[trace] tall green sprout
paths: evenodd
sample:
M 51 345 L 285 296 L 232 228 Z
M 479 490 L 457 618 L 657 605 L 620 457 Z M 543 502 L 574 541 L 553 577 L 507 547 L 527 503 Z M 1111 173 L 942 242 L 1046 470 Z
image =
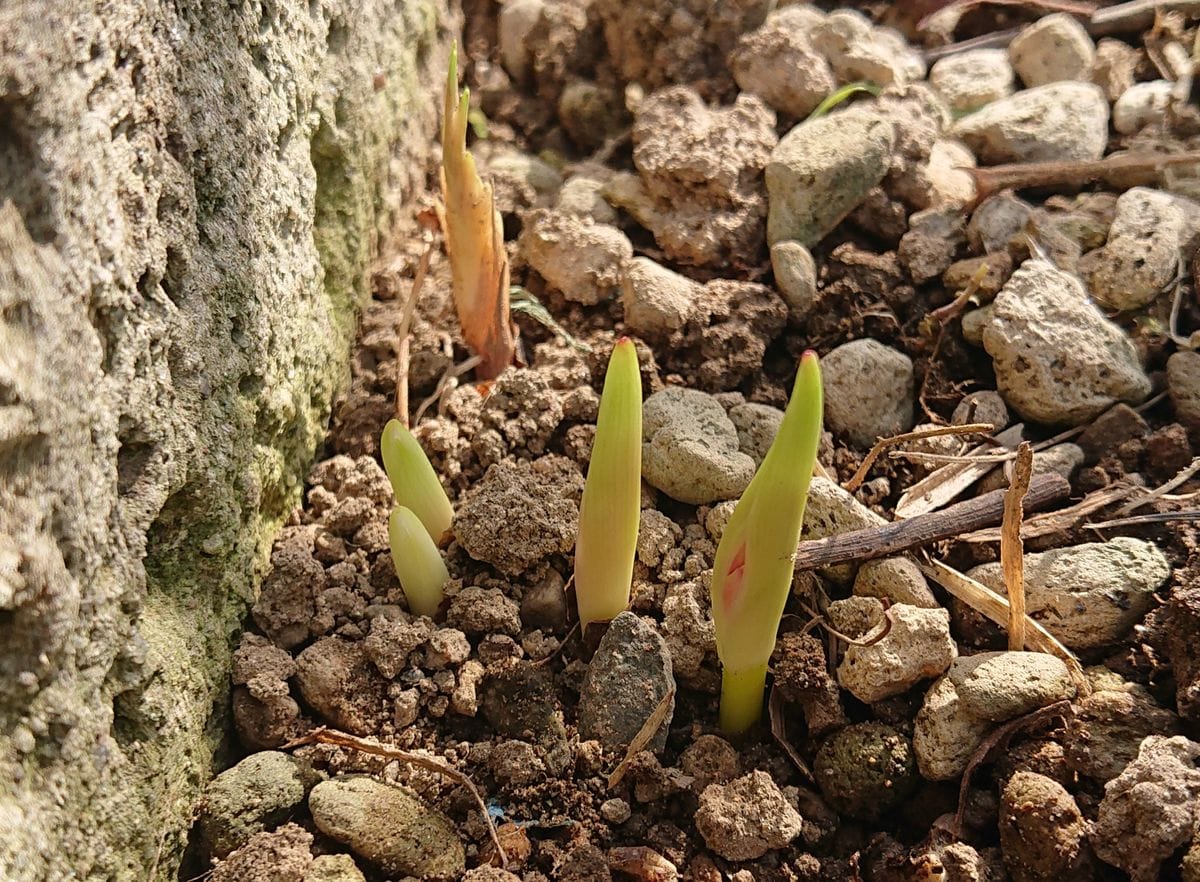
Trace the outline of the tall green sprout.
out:
M 640 512 L 642 417 L 641 383 L 637 356 L 633 341 L 622 337 L 611 354 L 600 403 L 597 425 L 581 507 L 575 555 L 575 589 L 581 626 L 585 631 L 589 624 L 611 620 L 628 606 L 630 594 Z
M 823 400 L 820 371 L 816 354 L 809 351 L 802 358 L 781 426 L 764 460 L 734 510 L 717 549 L 711 588 L 712 609 L 718 652 L 723 667 L 719 725 L 728 733 L 740 733 L 760 719 L 768 664 L 791 585 L 795 555 L 821 432 Z

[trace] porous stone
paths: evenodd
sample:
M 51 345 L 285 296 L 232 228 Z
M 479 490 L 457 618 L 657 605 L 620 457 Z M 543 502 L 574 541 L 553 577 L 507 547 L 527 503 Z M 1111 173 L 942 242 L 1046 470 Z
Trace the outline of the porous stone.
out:
M 605 181 L 611 176 L 606 169 L 592 173 L 593 169 L 589 164 L 585 171 L 581 171 L 568 178 L 557 192 L 554 208 L 560 212 L 590 218 L 598 224 L 615 224 L 618 219 L 616 212 L 603 197 L 602 193 Z
M 216 863 L 208 877 L 213 882 L 243 882 L 268 878 L 273 882 L 304 882 L 312 862 L 311 848 L 314 836 L 295 823 L 289 823 L 272 832 L 264 831 L 256 833 L 243 845 L 225 859 Z
M 1115 214 L 1105 246 L 1085 256 L 1083 267 L 1092 294 L 1106 306 L 1121 310 L 1137 309 L 1149 305 L 1162 293 L 1177 275 L 1181 259 L 1187 262 L 1200 234 L 1200 205 L 1165 192 L 1143 187 L 1135 187 L 1122 194 L 1117 201 Z
M 815 262 L 810 251 L 800 242 L 785 240 L 773 243 L 770 248 L 770 257 L 776 285 L 788 305 L 790 322 L 798 323 L 804 320 L 817 302 L 818 294 Z
M 676 690 L 670 654 L 664 641 L 653 626 L 632 612 L 622 612 L 613 619 L 589 665 L 579 700 L 579 726 L 581 737 L 598 741 L 610 750 L 623 752 L 664 698 Z M 647 746 L 652 750 L 661 750 L 664 746 L 674 706 L 673 697 L 664 721 Z
M 995 725 L 1075 695 L 1075 688 L 1065 663 L 1053 656 L 1029 652 L 989 652 L 953 660 L 946 674 L 936 680 L 929 689 L 914 724 L 913 744 L 921 774 L 929 780 L 952 780 L 961 775 L 974 751 Z
M 1035 87 L 1066 80 L 1088 81 L 1095 58 L 1095 47 L 1085 28 L 1075 17 L 1062 13 L 1056 13 L 1044 17 L 1022 29 L 1009 45 L 1008 53 L 1013 67 L 1027 87 Z
M 1067 720 L 1064 742 L 1066 764 L 1075 772 L 1104 782 L 1114 778 L 1136 757 L 1142 741 L 1149 735 L 1174 735 L 1180 732 L 1180 721 L 1173 712 L 1156 704 L 1144 688 L 1136 684 L 1123 684 L 1121 688 L 1098 688 L 1092 694 L 1081 699 Z
M 839 9 L 810 26 L 810 34 L 813 46 L 827 59 L 842 83 L 866 80 L 885 86 L 921 80 L 925 74 L 925 65 L 920 53 L 911 47 L 899 33 L 889 28 L 875 26 L 861 13 L 855 10 Z
M 801 532 L 801 541 L 825 538 L 842 533 L 878 526 L 885 522 L 883 518 L 865 506 L 836 483 L 822 476 L 814 476 L 811 482 Z M 857 570 L 853 564 L 840 564 L 821 568 L 820 574 L 842 585 L 850 584 Z
M 342 854 L 331 855 L 325 854 L 314 857 L 303 878 L 303 882 L 366 882 L 365 878 L 350 855 Z
M 937 609 L 939 605 L 917 563 L 911 557 L 891 557 L 864 562 L 859 568 L 853 584 L 853 593 L 857 596 L 885 599 L 894 604 L 902 604 L 929 609 Z
M 249 756 L 211 781 L 205 789 L 197 822 L 197 828 L 203 848 L 213 857 L 222 858 L 248 841 L 251 835 L 282 823 L 303 801 L 320 776 L 304 763 L 287 754 L 274 751 L 263 751 Z
M 1120 775 L 1105 785 L 1105 792 L 1090 839 L 1098 857 L 1129 874 L 1131 882 L 1153 882 L 1158 879 L 1161 863 L 1191 839 L 1200 816 L 1200 744 L 1181 736 L 1167 737 L 1152 734 L 1141 743 L 1137 758 L 1125 767 Z
M 1161 123 L 1165 118 L 1171 99 L 1174 84 L 1167 80 L 1155 80 L 1148 82 L 1134 83 L 1124 90 L 1114 104 L 1112 110 L 1113 129 L 1122 134 L 1131 135 L 1150 125 Z
M 731 408 L 728 414 L 738 431 L 740 450 L 754 458 L 756 466 L 761 464 L 775 438 L 784 416 L 783 411 L 769 405 L 754 403 L 745 403 Z
M 593 222 L 591 218 L 549 209 L 531 211 L 525 218 L 519 242 L 520 252 L 532 267 L 550 284 L 561 291 L 568 300 L 593 306 L 615 294 L 620 284 L 620 266 L 634 255 L 628 238 L 617 227 Z
M 1096 877 L 1087 838 L 1088 826 L 1071 794 L 1058 782 L 1033 772 L 1019 771 L 1009 778 L 1002 791 L 999 823 L 1001 847 L 1005 865 L 1014 882 L 1086 882 Z
M 1168 389 L 1177 419 L 1193 431 L 1200 430 L 1200 354 L 1190 350 L 1182 349 L 1171 355 L 1167 362 L 1167 373 Z
M 1101 90 L 1091 83 L 1059 82 L 1028 89 L 992 103 L 958 121 L 951 129 L 951 134 L 966 143 L 983 164 L 1042 161 L 1096 160 L 1103 156 L 1108 136 L 1108 104 Z
M 738 496 L 748 485 L 755 468 L 754 459 L 740 451 L 737 430 L 717 400 L 706 393 L 681 387 L 669 387 L 648 397 L 643 406 L 643 445 L 642 464 L 643 476 L 648 483 L 677 500 L 698 505 Z
M 4 400 L 0 533 L 11 538 L 23 584 L 4 598 L 3 666 L 12 673 L 0 695 L 0 876 L 13 882 L 82 877 L 121 881 L 146 879 L 154 856 L 160 879 L 175 878 L 195 800 L 212 771 L 218 716 L 228 705 L 231 636 L 242 627 L 272 537 L 295 507 L 348 363 L 355 308 L 369 297 L 369 268 L 380 229 L 390 229 L 425 179 L 428 139 L 436 129 L 438 103 L 428 100 L 445 76 L 448 6 L 431 0 L 403 5 L 365 0 L 350 12 L 341 0 L 272 6 L 239 0 L 209 6 L 128 0 L 98 6 L 52 0 L 4 4 L 0 19 L 0 299 Z M 17 747 L 28 735 L 35 740 L 36 763 Z
M 313 788 L 308 803 L 314 822 L 321 832 L 346 846 L 387 873 L 433 880 L 457 879 L 466 867 L 464 848 L 451 821 L 441 813 L 427 805 L 407 788 L 383 782 L 367 775 L 350 775 L 322 782 Z
M 912 214 L 909 219 L 909 229 L 901 238 L 897 251 L 898 258 L 916 284 L 922 284 L 936 277 L 940 277 L 951 265 L 958 250 L 966 242 L 964 218 L 959 206 L 949 205 L 924 210 Z
M 822 359 L 822 372 L 825 400 L 825 416 L 830 429 L 846 435 L 853 444 L 868 448 L 880 438 L 906 431 L 914 424 L 913 369 L 912 361 L 905 355 L 873 339 L 859 339 L 839 346 Z
M 730 70 L 741 90 L 758 96 L 775 110 L 794 118 L 806 117 L 838 85 L 833 72 L 825 58 L 814 49 L 808 35 L 809 29 L 815 22 L 809 7 L 803 5 L 783 6 L 771 13 L 761 27 L 742 36 L 729 59 Z
M 972 111 L 1011 94 L 1014 87 L 1014 72 L 1005 49 L 982 48 L 970 50 L 945 57 L 935 62 L 930 69 L 929 78 L 930 83 L 946 101 L 952 110 L 962 113 Z
M 633 332 L 651 337 L 660 337 L 682 328 L 701 293 L 701 285 L 644 257 L 636 257 L 624 264 L 621 271 L 622 304 L 626 323 Z
M 1117 537 L 1107 542 L 1076 545 L 1025 556 L 1026 612 L 1071 649 L 1082 650 L 1108 646 L 1122 639 L 1150 608 L 1154 593 L 1170 576 L 1171 568 L 1163 552 L 1152 543 L 1131 537 Z M 1006 593 L 999 563 L 987 563 L 971 569 L 969 575 L 1001 594 Z
M 867 112 L 847 110 L 800 123 L 781 139 L 773 151 L 765 173 L 769 202 L 767 229 L 768 244 L 794 239 L 810 249 L 840 222 L 887 174 L 895 141 L 894 129 L 889 121 Z
M 710 850 L 727 859 L 736 861 L 757 859 L 771 850 L 785 847 L 801 833 L 803 819 L 766 772 L 755 771 L 728 784 L 710 784 L 701 794 L 695 817 L 696 826 Z
M 875 820 L 903 803 L 917 786 L 918 779 L 911 741 L 894 727 L 878 722 L 865 722 L 848 726 L 831 735 L 822 745 L 815 757 L 813 772 L 822 793 L 834 809 L 853 818 Z
M 1040 259 L 1026 261 L 999 293 L 982 328 L 983 343 L 993 360 L 998 386 L 1008 405 L 1026 418 L 1045 423 L 1077 425 L 1093 418 L 1118 400 L 1137 404 L 1150 394 L 1150 382 L 1139 361 L 1135 347 L 1120 327 L 1107 320 L 1089 299 L 1079 279 Z
M 892 626 L 882 638 L 866 646 L 852 645 L 848 647 L 837 670 L 838 683 L 862 702 L 871 703 L 904 693 L 919 681 L 943 674 L 957 654 L 956 646 L 950 634 L 949 612 L 943 608 L 931 609 L 894 603 L 887 612 Z M 879 604 L 879 618 L 883 616 L 883 606 Z
M 702 601 L 700 596 L 704 589 L 696 582 L 684 582 L 670 585 L 662 604 L 663 613 L 662 630 L 672 661 L 673 673 L 677 678 L 689 679 L 697 676 L 706 657 L 715 654 L 716 647 L 714 626 L 706 602 Z

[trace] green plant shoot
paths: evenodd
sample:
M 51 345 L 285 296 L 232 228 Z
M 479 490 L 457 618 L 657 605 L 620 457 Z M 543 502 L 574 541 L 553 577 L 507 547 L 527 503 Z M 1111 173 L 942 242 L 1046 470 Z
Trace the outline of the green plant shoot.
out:
M 719 725 L 728 733 L 740 733 L 756 723 L 761 714 L 767 667 L 792 581 L 794 560 L 821 433 L 823 400 L 821 376 L 815 352 L 804 353 L 780 428 L 762 464 L 736 506 L 717 549 L 710 595 L 718 652 L 723 667 Z
M 381 440 L 382 458 L 398 504 L 411 510 L 423 525 L 434 543 L 438 543 L 450 528 L 453 515 L 453 508 L 434 470 L 419 443 L 402 423 L 393 418 L 385 427 Z
M 597 426 L 581 506 L 575 554 L 575 588 L 581 627 L 585 630 L 589 624 L 611 620 L 626 608 L 629 602 L 640 512 L 642 421 L 641 381 L 636 351 L 632 340 L 624 338 L 616 344 L 611 354 L 600 402 Z
M 449 575 L 441 553 L 419 518 L 411 509 L 401 505 L 394 509 L 389 519 L 389 535 L 390 549 L 395 570 L 411 611 L 432 618 L 437 612 L 443 598 L 443 589 Z

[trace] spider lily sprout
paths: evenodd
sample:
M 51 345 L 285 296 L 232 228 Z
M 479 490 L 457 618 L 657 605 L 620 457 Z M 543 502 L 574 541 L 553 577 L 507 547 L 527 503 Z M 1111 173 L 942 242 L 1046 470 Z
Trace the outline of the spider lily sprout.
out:
M 453 508 L 433 468 L 420 445 L 404 425 L 393 418 L 385 427 L 381 440 L 381 454 L 397 503 L 411 510 L 423 525 L 432 541 L 436 543 L 449 531 L 453 514 Z
M 741 733 L 756 723 L 761 715 L 767 667 L 792 581 L 794 559 L 821 432 L 822 414 L 822 386 L 817 356 L 812 352 L 804 353 L 781 426 L 765 458 L 732 514 L 717 549 L 711 588 L 712 612 L 722 672 L 720 726 L 729 733 Z
M 439 550 L 419 518 L 411 509 L 401 505 L 394 509 L 389 519 L 389 541 L 394 567 L 410 609 L 414 613 L 432 618 L 437 612 L 443 598 L 443 587 L 449 576 L 446 566 Z
M 453 297 L 464 339 L 481 360 L 476 373 L 483 379 L 493 379 L 511 363 L 515 347 L 509 308 L 509 267 L 504 245 L 501 219 L 495 207 L 492 187 L 480 179 L 473 156 L 466 148 L 466 130 L 469 123 L 469 90 L 457 91 L 457 49 L 455 45 L 451 53 L 444 100 L 441 179 L 444 206 L 439 212 L 451 266 Z
M 611 355 L 600 403 L 596 435 L 593 446 L 581 506 L 575 556 L 575 588 L 581 627 L 585 630 L 589 624 L 610 620 L 625 609 L 629 601 L 640 513 L 642 418 L 641 382 L 635 346 L 631 340 L 624 338 L 616 344 Z

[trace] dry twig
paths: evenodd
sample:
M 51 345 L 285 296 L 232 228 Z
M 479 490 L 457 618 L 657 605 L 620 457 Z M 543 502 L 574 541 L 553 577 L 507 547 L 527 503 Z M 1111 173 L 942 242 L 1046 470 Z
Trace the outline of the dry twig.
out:
M 990 472 L 996 461 L 982 462 L 955 462 L 931 473 L 907 489 L 898 502 L 895 509 L 895 518 L 910 518 L 940 508 L 968 489 Z M 997 434 L 990 443 L 973 448 L 967 455 L 980 455 L 997 446 L 1010 447 L 1022 441 L 1023 424 L 1018 423 Z
M 1032 470 L 1033 454 L 1030 442 L 1022 442 L 1018 449 L 1014 473 L 1004 497 L 1004 513 L 1001 531 L 1000 556 L 1003 575 L 1010 604 L 1008 624 L 1008 649 L 1019 650 L 1024 646 L 1026 613 L 1022 540 L 1020 533 L 1023 516 L 1023 503 L 1029 487 Z
M 1044 513 L 1025 520 L 1022 526 L 1021 535 L 1024 540 L 1060 533 L 1073 527 L 1088 515 L 1143 489 L 1137 484 L 1115 484 L 1093 492 L 1076 504 L 1057 511 Z M 1000 541 L 999 529 L 991 528 L 965 533 L 956 538 L 960 541 L 975 543 Z
M 926 438 L 950 435 L 989 434 L 996 428 L 990 423 L 973 423 L 973 424 L 950 426 L 941 426 L 908 432 L 881 439 L 872 447 L 854 474 L 844 487 L 848 492 L 853 492 L 860 487 L 869 471 L 883 451 L 893 446 L 910 441 Z
M 1054 161 L 1019 163 L 964 169 L 974 180 L 976 193 L 973 205 L 977 205 L 991 195 L 1005 189 L 1019 189 L 1057 185 L 1084 185 L 1099 181 L 1108 184 L 1118 181 L 1124 186 L 1157 183 L 1165 169 L 1178 165 L 1200 163 L 1200 151 L 1177 154 L 1134 154 L 1111 156 L 1100 160 Z
M 1195 457 L 1190 464 L 1182 469 L 1172 478 L 1152 491 L 1131 501 L 1114 512 L 1114 518 L 1121 518 L 1142 507 L 1164 496 L 1183 484 L 1195 475 L 1200 469 L 1200 457 Z
M 816 784 L 815 779 L 810 768 L 788 738 L 786 732 L 786 721 L 782 705 L 782 696 L 778 688 L 773 685 L 771 689 L 768 701 L 768 711 L 771 733 L 775 740 L 781 747 L 798 770 L 809 783 Z
M 412 321 L 423 283 L 428 271 L 434 247 L 431 242 L 419 262 L 410 292 L 403 306 L 397 328 L 398 348 L 395 387 L 395 415 L 405 428 L 410 428 L 409 411 L 409 393 L 408 378 L 410 362 L 411 334 Z
M 284 745 L 281 749 L 288 750 L 309 744 L 325 744 L 348 748 L 398 761 L 442 775 L 454 781 L 467 789 L 477 803 L 487 826 L 492 843 L 501 859 L 501 866 L 507 866 L 507 858 L 486 804 L 478 790 L 468 776 L 439 760 L 385 745 L 373 739 L 359 737 L 326 727 L 320 727 Z
M 1097 530 L 1135 526 L 1141 526 L 1159 523 L 1193 521 L 1200 520 L 1200 510 L 1192 509 L 1182 511 L 1153 513 L 1095 523 L 1090 523 L 1086 525 L 1089 529 Z

